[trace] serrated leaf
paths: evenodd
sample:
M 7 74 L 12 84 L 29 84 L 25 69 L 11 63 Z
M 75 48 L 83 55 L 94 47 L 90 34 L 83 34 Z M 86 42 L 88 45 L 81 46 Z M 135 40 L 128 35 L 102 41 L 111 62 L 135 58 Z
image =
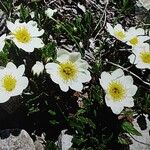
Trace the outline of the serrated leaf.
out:
M 127 132 L 128 133 L 132 134 L 133 135 L 142 136 L 142 134 L 134 128 L 134 126 L 129 122 L 123 122 L 122 126 L 123 130 Z

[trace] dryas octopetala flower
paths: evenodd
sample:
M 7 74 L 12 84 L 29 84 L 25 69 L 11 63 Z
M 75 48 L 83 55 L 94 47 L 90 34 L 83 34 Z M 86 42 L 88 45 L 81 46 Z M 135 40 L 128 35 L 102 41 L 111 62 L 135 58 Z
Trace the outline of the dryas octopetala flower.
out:
M 49 8 L 45 11 L 45 15 L 46 13 L 47 17 L 52 18 L 53 14 L 58 11 L 56 10 L 58 9 L 54 9 L 54 10 L 50 8 Z
M 0 51 L 2 51 L 5 45 L 6 34 L 3 34 L 0 38 Z
M 69 87 L 74 90 L 81 92 L 82 88 L 83 90 L 83 84 L 81 83 L 89 82 L 91 79 L 90 72 L 87 70 L 89 66 L 87 62 L 86 61 L 81 59 L 81 54 L 78 52 L 73 52 L 71 53 L 65 50 L 59 50 L 57 53 L 57 59 L 58 63 L 49 63 L 45 66 L 47 73 L 49 73 L 51 78 L 53 82 L 58 83 L 62 91 L 67 92 L 69 89 Z
M 121 24 L 117 24 L 117 25 L 113 27 L 115 28 L 112 27 L 110 23 L 108 23 L 106 24 L 107 30 L 112 36 L 113 36 L 119 40 L 123 42 L 126 42 L 126 33 L 124 29 L 123 29 Z
M 24 76 L 23 75 L 25 70 L 25 66 L 24 65 L 20 65 L 18 68 L 11 62 L 9 62 L 6 66 L 6 67 L 0 70 L 0 103 L 3 103 L 9 100 L 10 97 L 16 96 L 22 94 L 23 90 L 28 86 L 28 78 Z
M 135 64 L 137 68 L 144 69 L 150 69 L 150 45 L 148 43 L 144 43 L 144 44 L 136 48 L 134 48 L 132 52 L 134 53 L 132 54 L 128 57 L 130 61 L 130 63 Z
M 27 23 L 23 22 L 25 23 L 20 23 L 19 20 L 16 20 L 15 23 L 13 23 L 9 21 L 7 21 L 7 26 L 10 31 L 11 31 L 9 37 L 8 35 L 9 39 L 13 40 L 13 41 L 17 47 L 22 49 L 27 52 L 33 52 L 34 50 L 34 48 L 42 48 L 44 45 L 43 41 L 38 37 L 42 35 L 43 35 L 44 31 L 43 29 L 41 30 L 39 30 L 38 26 L 37 28 L 37 23 L 34 21 L 30 21 Z
M 124 108 L 125 107 L 133 107 L 134 105 L 134 101 L 132 97 L 133 96 L 134 96 L 137 90 L 137 86 L 133 85 L 133 78 L 130 76 L 125 76 L 123 70 L 121 69 L 117 69 L 110 74 L 107 72 L 102 72 L 101 76 L 100 83 L 102 87 L 105 91 L 106 95 L 105 96 L 105 101 L 107 106 L 110 107 L 113 112 L 113 113 L 117 114 L 121 113 L 121 112 Z
M 38 77 L 42 72 L 43 74 L 44 67 L 43 62 L 36 61 L 36 63 L 32 68 L 33 75 L 37 75 Z
M 135 29 L 137 28 L 133 27 L 131 27 L 127 32 L 127 44 L 133 47 L 133 48 L 136 47 L 140 46 L 141 45 L 146 41 L 150 39 L 150 37 L 149 36 L 145 36 L 144 33 L 145 33 L 144 29 L 140 28 Z

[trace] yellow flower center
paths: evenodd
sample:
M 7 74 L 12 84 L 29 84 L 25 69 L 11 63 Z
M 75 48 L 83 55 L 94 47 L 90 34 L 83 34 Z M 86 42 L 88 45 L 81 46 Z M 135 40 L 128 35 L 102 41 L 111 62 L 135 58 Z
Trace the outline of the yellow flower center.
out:
M 141 60 L 142 58 L 142 62 L 149 64 L 150 64 L 150 52 L 141 52 L 140 55 Z
M 129 41 L 132 45 L 137 45 L 139 41 L 138 42 L 138 37 L 135 37 L 133 38 Z
M 125 38 L 125 33 L 122 31 L 117 31 L 116 30 L 115 35 L 118 39 L 122 39 L 121 40 Z
M 75 64 L 71 62 L 65 62 L 67 63 L 62 63 L 60 64 L 59 73 L 61 77 L 62 77 L 64 81 L 74 80 L 76 78 L 77 74 L 77 68 Z
M 125 92 L 126 94 L 124 86 L 118 81 L 114 81 L 110 83 L 107 90 L 113 101 L 121 101 L 125 96 Z
M 31 40 L 31 36 L 27 28 L 23 27 L 20 27 L 20 28 L 13 33 L 13 34 L 18 41 L 22 43 L 27 43 Z
M 6 76 L 2 79 L 3 81 L 3 87 L 4 87 L 6 91 L 10 92 L 14 90 L 16 86 L 16 82 L 17 82 L 15 78 L 11 75 L 4 75 Z

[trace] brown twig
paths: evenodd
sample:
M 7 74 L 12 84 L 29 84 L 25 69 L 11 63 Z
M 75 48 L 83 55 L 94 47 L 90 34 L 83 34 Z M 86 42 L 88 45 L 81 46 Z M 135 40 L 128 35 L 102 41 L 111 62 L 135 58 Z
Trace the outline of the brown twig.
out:
M 119 65 L 109 61 L 106 59 L 104 62 L 112 65 L 120 68 L 125 71 L 129 73 L 138 79 L 145 84 L 149 86 L 150 86 L 150 83 L 149 83 L 145 81 L 141 78 L 132 72 L 128 70 L 128 69 L 123 67 Z

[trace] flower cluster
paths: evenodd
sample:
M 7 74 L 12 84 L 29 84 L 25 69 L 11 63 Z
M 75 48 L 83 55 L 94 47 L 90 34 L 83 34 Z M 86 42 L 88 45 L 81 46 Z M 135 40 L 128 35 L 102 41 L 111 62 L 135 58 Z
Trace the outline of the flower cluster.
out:
M 91 80 L 91 76 L 89 71 L 87 70 L 89 67 L 88 63 L 85 60 L 81 59 L 81 55 L 79 52 L 75 52 L 69 53 L 69 52 L 65 50 L 61 50 L 57 52 L 57 57 L 56 61 L 58 62 L 47 63 L 45 67 L 44 66 L 42 62 L 37 61 L 35 65 L 33 66 L 31 72 L 32 70 L 33 74 L 39 76 L 45 70 L 43 69 L 46 68 L 46 72 L 49 74 L 52 81 L 59 85 L 62 91 L 67 92 L 69 89 L 69 87 L 74 90 L 79 91 L 81 92 L 83 88 L 83 83 L 88 82 Z M 12 40 L 18 48 L 22 49 L 26 52 L 33 52 L 35 48 L 41 48 L 44 46 L 43 42 L 39 37 L 44 34 L 44 30 L 39 30 L 35 21 L 29 21 L 28 23 L 22 22 L 24 23 L 20 23 L 17 19 L 14 24 L 13 22 L 7 21 L 7 26 L 10 31 L 9 35 L 4 34 L 0 38 L 0 51 L 2 51 L 5 45 L 5 40 Z M 28 78 L 23 76 L 25 69 L 25 65 L 22 65 L 17 68 L 16 67 L 13 63 L 9 62 L 5 68 L 0 70 L 0 103 L 8 101 L 10 97 L 15 96 L 22 94 L 23 90 L 27 87 L 28 83 Z M 51 13 L 49 8 L 46 12 L 47 15 Z M 54 14 L 51 14 L 51 18 L 52 16 Z
M 76 91 L 81 92 L 83 88 L 83 84 L 91 80 L 91 75 L 89 71 L 89 65 L 86 61 L 82 59 L 80 52 L 69 52 L 65 50 L 61 49 L 57 51 L 57 59 L 53 62 L 49 62 L 44 66 L 43 62 L 36 61 L 36 64 L 31 68 L 32 73 L 38 77 L 41 73 L 43 75 L 45 72 L 49 74 L 52 81 L 59 85 L 60 89 L 64 92 L 68 92 L 69 88 Z M 133 80 L 131 76 L 125 76 L 123 70 L 118 69 L 110 74 L 107 72 L 102 72 L 100 80 L 100 84 L 104 90 L 106 94 L 105 99 L 106 105 L 112 109 L 113 113 L 118 114 L 126 107 L 134 107 L 134 101 L 132 97 L 134 96 L 137 90 L 137 86 L 133 85 Z M 150 69 L 150 48 L 149 44 L 144 42 L 150 39 L 150 37 L 144 35 L 144 30 L 140 28 L 136 28 L 132 27 L 126 32 L 119 23 L 114 28 L 107 22 L 107 29 L 111 35 L 115 37 L 119 40 L 126 43 L 128 45 L 132 46 L 132 52 L 133 54 L 128 57 L 131 63 L 136 65 L 137 68 L 146 68 Z M 27 52 L 33 52 L 35 48 L 40 48 L 44 47 L 44 43 L 39 37 L 43 35 L 44 31 L 43 29 L 39 30 L 35 21 L 30 21 L 27 23 L 21 23 L 17 20 L 13 23 L 7 20 L 7 26 L 10 31 L 9 35 L 4 34 L 0 38 L 0 50 L 2 50 L 5 44 L 5 40 L 12 40 L 18 48 L 22 49 Z M 22 65 L 17 68 L 12 62 L 9 62 L 6 67 L 0 70 L 0 102 L 6 102 L 11 96 L 15 96 L 20 95 L 23 91 L 28 85 L 28 77 L 23 76 L 25 69 L 25 65 Z M 51 18 L 56 10 L 47 9 L 45 13 Z
M 117 24 L 114 28 L 108 23 L 107 24 L 107 29 L 110 34 L 119 40 L 126 43 L 127 45 L 132 46 L 132 53 L 134 53 L 130 55 L 129 58 L 130 63 L 135 64 L 136 67 L 142 69 L 150 69 L 150 45 L 148 43 L 144 43 L 150 39 L 150 36 L 145 35 L 145 33 L 144 29 L 140 28 L 131 27 L 126 31 L 123 29 L 121 24 Z

